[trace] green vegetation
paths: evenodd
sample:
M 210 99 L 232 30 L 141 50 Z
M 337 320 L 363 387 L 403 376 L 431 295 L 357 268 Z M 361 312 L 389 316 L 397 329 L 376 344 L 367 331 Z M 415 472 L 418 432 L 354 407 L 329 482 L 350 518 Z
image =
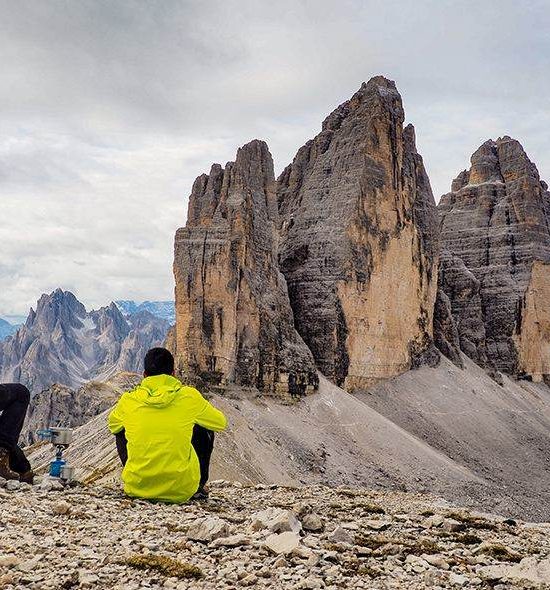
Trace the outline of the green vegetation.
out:
M 499 544 L 488 544 L 480 549 L 480 552 L 501 561 L 517 562 L 521 561 L 522 557 L 521 555 L 511 551 L 503 545 Z
M 139 569 L 144 569 L 153 570 L 162 574 L 168 577 L 176 577 L 182 579 L 198 579 L 204 576 L 202 570 L 196 566 L 178 561 L 168 557 L 156 555 L 134 555 L 124 560 L 122 564 L 130 566 Z
M 453 539 L 453 541 L 463 544 L 468 545 L 480 544 L 483 540 L 475 534 L 464 533 L 466 534 L 462 534 L 456 535 Z
M 470 528 L 492 530 L 496 530 L 497 528 L 496 524 L 479 517 L 476 517 L 466 512 L 458 512 L 454 511 L 446 514 L 446 517 L 456 520 L 462 523 L 466 526 Z

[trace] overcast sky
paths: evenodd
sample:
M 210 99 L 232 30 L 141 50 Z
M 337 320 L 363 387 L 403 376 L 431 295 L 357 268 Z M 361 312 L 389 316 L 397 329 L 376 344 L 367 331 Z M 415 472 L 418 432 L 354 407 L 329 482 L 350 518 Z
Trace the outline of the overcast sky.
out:
M 219 0 L 0 0 L 0 315 L 25 314 L 41 293 L 60 287 L 72 290 L 87 307 L 97 307 L 117 298 L 166 299 L 173 298 L 172 255 L 174 230 L 185 223 L 187 200 L 193 179 L 214 163 L 233 159 L 237 147 L 256 137 L 268 141 L 278 173 L 290 161 L 298 148 L 318 132 L 323 118 L 373 75 L 382 74 L 396 81 L 404 100 L 407 120 L 413 122 L 436 197 L 447 191 L 453 177 L 468 165 L 470 155 L 484 140 L 506 134 L 519 138 L 544 178 L 550 179 L 550 9 L 548 0 L 399 0 Z

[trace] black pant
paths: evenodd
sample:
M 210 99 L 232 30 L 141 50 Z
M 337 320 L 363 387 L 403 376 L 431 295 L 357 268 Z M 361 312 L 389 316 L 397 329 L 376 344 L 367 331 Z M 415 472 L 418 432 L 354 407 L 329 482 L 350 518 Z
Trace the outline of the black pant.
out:
M 21 474 L 29 471 L 31 467 L 22 450 L 18 445 L 19 437 L 22 429 L 30 399 L 30 393 L 28 389 L 20 384 L 0 384 L 0 409 L 2 413 L 0 416 L 0 447 L 7 449 L 10 454 L 10 468 L 15 471 Z
M 198 425 L 194 425 L 191 443 L 198 457 L 201 475 L 199 489 L 205 485 L 209 477 L 209 471 L 210 461 L 214 443 L 214 433 Z M 117 451 L 123 465 L 125 465 L 127 460 L 127 442 L 124 429 L 116 435 L 116 445 Z

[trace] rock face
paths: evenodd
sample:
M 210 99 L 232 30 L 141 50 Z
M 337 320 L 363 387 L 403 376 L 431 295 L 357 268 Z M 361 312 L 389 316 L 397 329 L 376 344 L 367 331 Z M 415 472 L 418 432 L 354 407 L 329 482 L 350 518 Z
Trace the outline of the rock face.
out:
M 351 99 L 339 107 L 324 121 L 321 133 L 303 146 L 278 180 L 278 199 L 281 224 L 280 266 L 287 281 L 297 329 L 311 350 L 320 371 L 336 383 L 350 390 L 362 389 L 380 380 L 406 371 L 431 349 L 433 309 L 436 295 L 437 237 L 436 210 L 429 182 L 420 157 L 416 150 L 412 125 L 403 130 L 404 113 L 401 98 L 393 82 L 377 76 L 364 85 Z
M 477 362 L 487 362 L 506 374 L 541 380 L 550 374 L 550 216 L 550 195 L 534 164 L 530 161 L 519 142 L 507 136 L 494 141 L 488 140 L 471 157 L 471 170 L 462 172 L 452 183 L 452 191 L 442 197 L 439 207 L 443 245 L 452 255 L 442 272 L 444 289 L 450 300 L 459 331 L 462 349 Z
M 445 329 L 441 326 L 434 330 L 439 350 L 456 363 L 460 357 L 460 349 L 479 365 L 489 369 L 489 364 L 486 353 L 486 335 L 480 293 L 480 282 L 466 267 L 461 259 L 444 250 L 440 254 L 438 289 L 438 302 L 436 306 L 435 315 L 439 320 L 442 306 L 447 300 L 451 314 Z M 439 333 L 450 345 L 450 350 L 444 350 L 445 345 L 440 340 Z
M 119 373 L 111 380 L 107 382 L 89 382 L 77 390 L 73 390 L 65 386 L 55 384 L 35 395 L 30 404 L 21 438 L 24 444 L 31 444 L 37 441 L 36 431 L 49 426 L 75 427 L 80 426 L 99 414 L 110 408 L 118 399 L 123 392 L 136 386 L 142 377 L 134 373 Z
M 31 310 L 26 322 L 15 334 L 0 344 L 0 382 L 22 382 L 35 394 L 57 382 L 70 388 L 77 387 L 92 379 L 105 380 L 120 371 L 141 372 L 144 353 L 151 347 L 161 345 L 169 328 L 169 323 L 142 311 L 125 319 L 114 303 L 95 311 L 88 312 L 72 293 L 59 289 L 49 295 L 43 295 L 38 302 L 36 310 Z
M 209 175 L 199 176 L 194 183 L 189 202 L 187 225 L 176 233 L 174 271 L 176 283 L 176 314 L 175 346 L 178 367 L 187 377 L 194 376 L 222 385 L 232 384 L 254 387 L 267 393 L 301 395 L 316 388 L 318 380 L 312 356 L 295 329 L 285 281 L 277 266 L 277 235 L 278 216 L 272 158 L 265 143 L 255 140 L 238 150 L 235 162 L 228 163 L 224 169 L 218 164 L 213 165 Z

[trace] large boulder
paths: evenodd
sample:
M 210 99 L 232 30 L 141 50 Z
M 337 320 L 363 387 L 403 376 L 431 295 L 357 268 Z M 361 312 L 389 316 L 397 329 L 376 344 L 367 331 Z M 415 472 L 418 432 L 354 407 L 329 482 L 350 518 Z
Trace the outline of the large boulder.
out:
M 318 135 L 303 146 L 278 180 L 278 198 L 281 226 L 280 264 L 287 281 L 297 329 L 311 350 L 320 371 L 336 383 L 351 391 L 365 388 L 378 381 L 399 374 L 427 359 L 438 361 L 432 343 L 432 319 L 437 286 L 437 225 L 435 204 L 422 160 L 416 150 L 412 125 L 403 129 L 404 113 L 401 99 L 394 82 L 377 76 L 364 85 L 347 101 L 326 118 Z
M 295 329 L 285 280 L 278 267 L 276 230 L 278 223 L 278 216 L 272 158 L 265 143 L 256 139 L 238 150 L 236 160 L 227 164 L 225 169 L 214 163 L 209 175 L 200 175 L 194 183 L 189 202 L 187 226 L 177 231 L 175 242 L 176 318 L 175 335 L 171 342 L 176 354 L 178 369 L 190 380 L 198 378 L 222 386 L 231 384 L 252 387 L 270 394 L 297 396 L 312 391 L 317 387 L 318 380 L 312 355 Z

